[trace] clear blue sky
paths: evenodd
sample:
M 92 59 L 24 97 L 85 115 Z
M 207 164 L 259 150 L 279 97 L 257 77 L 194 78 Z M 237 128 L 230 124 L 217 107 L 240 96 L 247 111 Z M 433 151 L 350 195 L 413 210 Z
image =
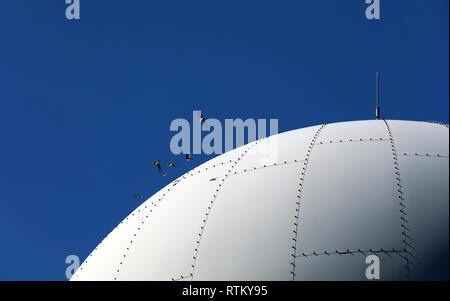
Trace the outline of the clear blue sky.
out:
M 76 253 L 82 261 L 100 241 L 142 200 L 133 199 L 133 193 L 142 192 L 149 196 L 188 169 L 212 157 L 196 156 L 190 166 L 169 152 L 170 122 L 178 117 L 191 118 L 193 109 L 202 109 L 209 118 L 279 118 L 279 132 L 327 122 L 373 119 L 375 108 L 375 70 L 382 73 L 382 117 L 393 119 L 449 121 L 449 0 L 381 0 L 381 21 L 369 21 L 364 16 L 365 1 L 305 0 L 169 0 L 129 1 L 81 0 L 81 21 L 65 20 L 65 1 L 22 1 L 1 1 L 0 10 L 0 280 L 65 280 L 65 256 Z M 182 166 L 166 178 L 159 176 L 147 161 L 156 159 L 173 160 Z

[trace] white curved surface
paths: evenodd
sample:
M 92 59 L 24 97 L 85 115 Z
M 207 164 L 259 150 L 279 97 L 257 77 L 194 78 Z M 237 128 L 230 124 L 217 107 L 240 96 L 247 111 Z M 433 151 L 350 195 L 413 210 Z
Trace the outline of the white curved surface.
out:
M 449 134 L 447 126 L 423 122 L 374 120 L 347 122 L 318 126 L 286 132 L 254 142 L 212 159 L 171 183 L 142 204 L 112 231 L 81 265 L 71 280 L 365 280 L 366 256 L 374 253 L 380 257 L 381 280 L 434 279 L 448 280 L 449 194 Z

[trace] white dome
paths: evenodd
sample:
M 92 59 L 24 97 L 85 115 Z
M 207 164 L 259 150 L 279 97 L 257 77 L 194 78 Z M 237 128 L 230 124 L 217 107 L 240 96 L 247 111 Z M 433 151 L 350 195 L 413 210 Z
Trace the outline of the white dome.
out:
M 143 203 L 118 225 L 94 250 L 70 280 L 365 280 L 366 256 L 374 254 L 380 258 L 380 280 L 448 279 L 449 237 L 449 133 L 447 125 L 423 122 L 373 120 L 337 123 L 310 127 L 278 134 L 249 144 L 221 155 L 199 166 L 168 185 Z

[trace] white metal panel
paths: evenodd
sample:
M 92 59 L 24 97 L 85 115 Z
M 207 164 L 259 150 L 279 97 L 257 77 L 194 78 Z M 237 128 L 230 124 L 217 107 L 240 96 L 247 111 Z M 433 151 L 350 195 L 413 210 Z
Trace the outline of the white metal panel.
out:
M 430 280 L 439 275 L 442 280 L 449 277 L 449 263 L 448 259 L 449 249 L 449 158 L 399 156 L 399 163 L 406 207 L 405 209 L 407 222 L 407 227 L 405 240 L 412 246 L 407 248 L 411 253 L 411 273 L 412 279 Z
M 332 123 L 327 125 L 320 134 L 316 142 L 318 144 L 322 143 L 324 144 L 332 142 L 336 142 L 343 141 L 341 142 L 357 141 L 364 140 L 364 141 L 372 139 L 372 140 L 389 139 L 389 137 L 384 121 L 380 120 L 367 120 L 365 121 L 358 121 L 348 122 Z
M 449 131 L 447 127 L 439 124 L 426 122 L 416 122 L 392 120 L 387 120 L 392 132 L 398 155 L 406 153 L 413 156 L 416 152 L 419 155 L 438 155 L 436 154 L 447 156 L 449 155 Z
M 297 163 L 269 168 L 265 168 L 232 176 L 228 179 L 219 195 L 209 218 L 199 250 L 197 265 L 194 274 L 194 280 L 288 280 L 290 276 L 291 265 L 293 220 L 295 215 L 298 175 L 300 167 Z
M 300 203 L 299 228 L 297 246 L 297 254 L 327 251 L 366 250 L 372 248 L 397 249 L 401 248 L 400 208 L 397 200 L 394 167 L 391 150 L 387 141 L 382 142 L 342 143 L 323 145 L 316 145 L 313 150 L 306 171 Z

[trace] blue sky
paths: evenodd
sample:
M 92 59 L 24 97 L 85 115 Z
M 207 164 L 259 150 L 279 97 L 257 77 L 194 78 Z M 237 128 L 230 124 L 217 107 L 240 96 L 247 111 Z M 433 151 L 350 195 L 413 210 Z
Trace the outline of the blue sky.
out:
M 65 280 L 65 256 L 76 253 L 82 261 L 100 241 L 142 200 L 133 199 L 133 194 L 141 192 L 149 196 L 189 169 L 213 156 L 195 156 L 189 164 L 170 153 L 169 142 L 174 133 L 169 132 L 170 122 L 176 118 L 191 119 L 193 109 L 201 109 L 206 116 L 223 120 L 227 118 L 278 118 L 280 132 L 322 123 L 375 118 L 375 71 L 381 71 L 381 96 L 382 116 L 391 119 L 449 121 L 449 17 L 449 2 L 445 0 L 381 0 L 381 20 L 366 20 L 364 1 L 262 0 L 165 0 L 133 1 L 81 0 L 81 20 L 70 21 L 65 18 L 65 1 L 28 1 L 2 1 L 0 8 L 0 280 Z M 161 177 L 147 161 L 156 159 L 173 161 L 181 165 L 167 177 Z

